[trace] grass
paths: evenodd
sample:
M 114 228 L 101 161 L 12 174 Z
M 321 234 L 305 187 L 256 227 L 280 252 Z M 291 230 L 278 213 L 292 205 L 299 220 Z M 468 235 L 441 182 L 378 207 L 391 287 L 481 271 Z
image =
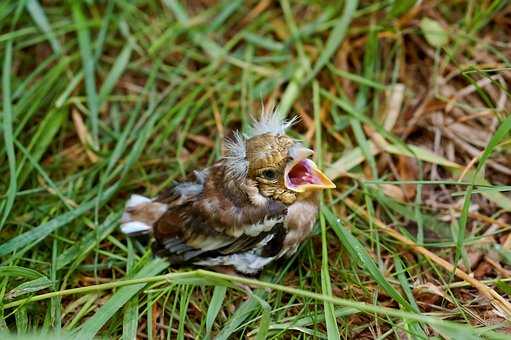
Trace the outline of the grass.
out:
M 1 113 L 0 166 L 4 174 L 0 180 L 0 332 L 3 338 L 51 337 L 89 339 L 94 337 L 132 339 L 336 338 L 509 338 L 511 331 L 511 196 L 510 130 L 511 120 L 509 24 L 511 5 L 505 1 L 343 1 L 217 1 L 53 2 L 29 0 L 0 2 Z M 124 202 L 132 192 L 152 196 L 192 170 L 212 163 L 221 156 L 223 140 L 235 129 L 247 127 L 250 114 L 259 112 L 262 106 L 278 105 L 281 115 L 297 114 L 301 119 L 292 134 L 315 148 L 317 160 L 339 187 L 325 194 L 315 232 L 294 257 L 266 269 L 259 278 L 236 277 L 195 268 L 171 268 L 139 240 L 124 238 L 117 229 Z

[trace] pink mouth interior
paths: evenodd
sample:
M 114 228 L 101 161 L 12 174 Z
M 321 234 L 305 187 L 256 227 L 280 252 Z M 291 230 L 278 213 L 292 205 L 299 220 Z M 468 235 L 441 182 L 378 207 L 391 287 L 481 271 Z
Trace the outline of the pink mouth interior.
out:
M 288 180 L 291 185 L 295 187 L 306 184 L 320 184 L 320 179 L 314 175 L 313 169 L 309 162 L 312 162 L 308 159 L 304 159 L 296 164 L 287 174 Z

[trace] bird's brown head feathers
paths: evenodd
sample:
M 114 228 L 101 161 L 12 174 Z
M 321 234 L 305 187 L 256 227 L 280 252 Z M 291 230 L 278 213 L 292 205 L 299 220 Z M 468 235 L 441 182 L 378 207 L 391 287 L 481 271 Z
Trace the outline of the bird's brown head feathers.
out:
M 277 113 L 263 113 L 259 120 L 254 121 L 249 136 L 243 136 L 237 132 L 234 139 L 226 141 L 226 154 L 224 158 L 226 180 L 234 185 L 238 184 L 245 191 L 253 191 L 256 187 L 259 195 L 281 201 L 286 204 L 292 204 L 296 199 L 298 193 L 314 189 L 335 188 L 334 184 L 317 167 L 309 158 L 312 154 L 312 150 L 306 148 L 299 142 L 286 135 L 286 129 L 292 125 L 293 120 L 289 121 L 282 120 Z

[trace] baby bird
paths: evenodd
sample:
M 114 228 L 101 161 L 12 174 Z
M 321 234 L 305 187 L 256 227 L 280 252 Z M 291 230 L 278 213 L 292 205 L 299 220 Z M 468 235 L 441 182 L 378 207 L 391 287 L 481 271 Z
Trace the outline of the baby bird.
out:
M 128 201 L 122 219 L 121 231 L 130 236 L 152 233 L 155 239 L 153 250 L 157 255 L 167 257 L 172 265 L 187 264 L 210 267 L 219 270 L 234 270 L 242 274 L 255 275 L 274 260 L 294 254 L 300 244 L 311 232 L 318 213 L 317 189 L 335 188 L 334 183 L 318 169 L 314 162 L 308 159 L 314 152 L 286 135 L 286 131 L 294 122 L 280 119 L 278 113 L 262 113 L 259 120 L 253 122 L 248 137 L 235 132 L 234 138 L 225 142 L 225 156 L 208 168 L 194 172 L 183 181 L 173 186 L 153 199 L 133 194 Z

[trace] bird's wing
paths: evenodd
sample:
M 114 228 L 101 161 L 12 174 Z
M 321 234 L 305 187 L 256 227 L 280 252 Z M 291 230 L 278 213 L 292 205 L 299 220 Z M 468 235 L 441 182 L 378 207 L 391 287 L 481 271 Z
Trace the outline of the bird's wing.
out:
M 172 263 L 180 263 L 203 257 L 210 257 L 219 254 L 225 255 L 245 251 L 269 241 L 273 236 L 268 236 L 279 231 L 278 224 L 282 227 L 288 208 L 280 202 L 269 200 L 265 206 L 255 206 L 248 204 L 239 206 L 237 202 L 222 196 L 222 192 L 206 195 L 198 188 L 194 188 L 187 184 L 179 184 L 158 200 L 168 205 L 168 209 L 154 225 L 153 231 L 156 241 L 154 250 L 157 254 L 168 257 Z

